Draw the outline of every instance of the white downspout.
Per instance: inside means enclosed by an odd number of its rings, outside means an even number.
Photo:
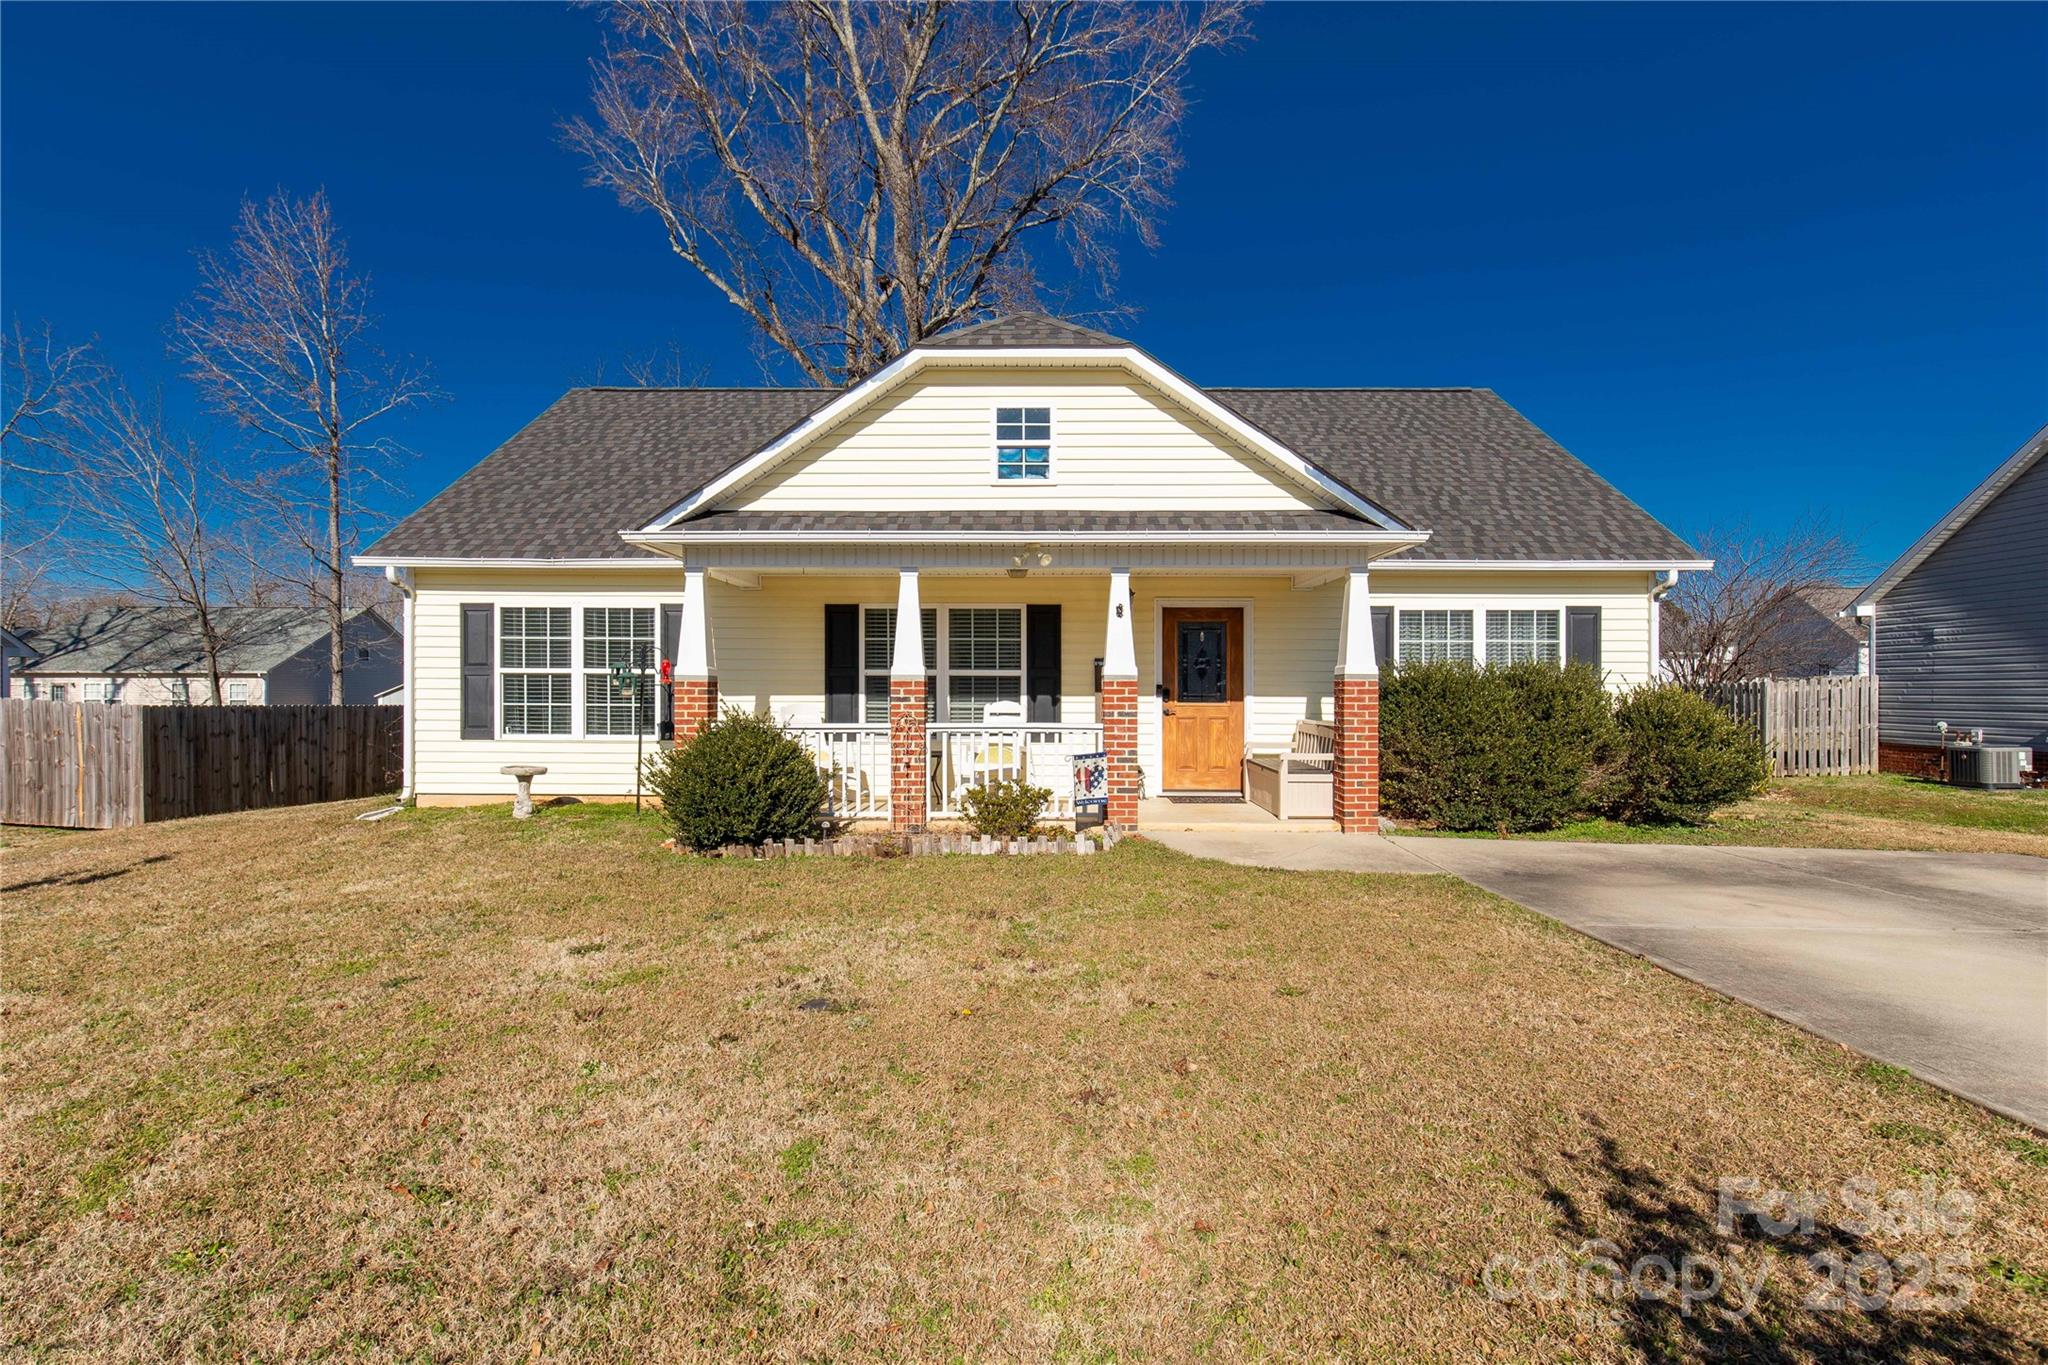
[[[402,725],[402,788],[399,799],[403,803],[414,799],[415,777],[414,695],[415,685],[415,591],[412,571],[406,568],[386,567],[385,578],[401,592],[403,604],[402,618],[403,646],[402,691],[404,710]]]
[[[1651,607],[1649,629],[1651,664],[1650,680],[1654,683],[1663,681],[1665,673],[1661,650],[1661,600],[1677,585],[1679,570],[1662,570],[1657,576],[1660,581],[1654,582],[1650,592]]]

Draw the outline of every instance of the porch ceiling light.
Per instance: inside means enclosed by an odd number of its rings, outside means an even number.
[[[1027,547],[1021,552],[1013,556],[1013,566],[1009,573],[1011,577],[1024,577],[1031,567],[1049,568],[1053,561],[1053,555],[1037,546],[1033,545]]]

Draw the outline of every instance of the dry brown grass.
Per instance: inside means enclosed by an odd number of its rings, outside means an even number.
[[[2048,1317],[2048,1148],[2018,1128],[1451,880],[1263,872],[1186,859],[1143,844],[1091,859],[700,862],[657,852],[653,830],[620,810],[560,809],[517,827],[498,809],[416,813],[368,826],[347,819],[359,803],[17,843],[6,852],[4,1338],[14,1349],[100,1359],[176,1356],[519,1358],[875,1357],[1624,1359],[1645,1355],[1827,1359],[1855,1345],[1892,1358],[2032,1358]],[[1814,1237],[1774,1253],[1752,1235],[1731,1249],[1776,1266],[1762,1309],[1742,1323],[1655,1306],[1494,1304],[1476,1280],[1494,1252],[1540,1257],[1606,1235],[1631,1254],[1729,1251],[1711,1229],[1714,1180],[1725,1173],[1790,1187],[1956,1182],[1978,1201],[1962,1235],[1851,1238],[1831,1203]],[[1966,1253],[1973,1302],[1956,1312],[1810,1313],[1797,1258],[1829,1246]]]

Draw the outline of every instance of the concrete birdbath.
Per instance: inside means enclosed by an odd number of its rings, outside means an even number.
[[[531,789],[532,778],[546,774],[548,770],[545,766],[523,765],[502,766],[501,773],[515,778],[517,785],[512,814],[517,819],[529,819],[534,813]]]

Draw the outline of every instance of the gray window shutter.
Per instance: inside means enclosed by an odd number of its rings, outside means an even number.
[[[860,610],[858,605],[835,605],[824,608],[824,667],[825,721],[829,724],[856,724],[860,722],[863,699],[860,670]]]
[[[677,660],[683,609],[682,604],[663,604],[660,609],[659,639],[661,659],[668,661],[672,670]],[[658,738],[671,741],[674,737],[674,715],[673,684],[659,688],[657,724]]]
[[[1394,658],[1393,633],[1393,608],[1389,606],[1372,606],[1371,619],[1375,662],[1380,671],[1385,672],[1393,666]]]
[[[1588,664],[1597,671],[1601,669],[1601,607],[1567,607],[1567,640],[1566,657],[1568,662]]]
[[[1061,608],[1057,603],[1026,606],[1026,627],[1027,671],[1026,679],[1027,719],[1034,723],[1057,724],[1060,718],[1062,661],[1061,652]]]
[[[462,604],[461,610],[461,735],[464,740],[492,739],[494,731],[494,653],[493,606],[489,604]]]

